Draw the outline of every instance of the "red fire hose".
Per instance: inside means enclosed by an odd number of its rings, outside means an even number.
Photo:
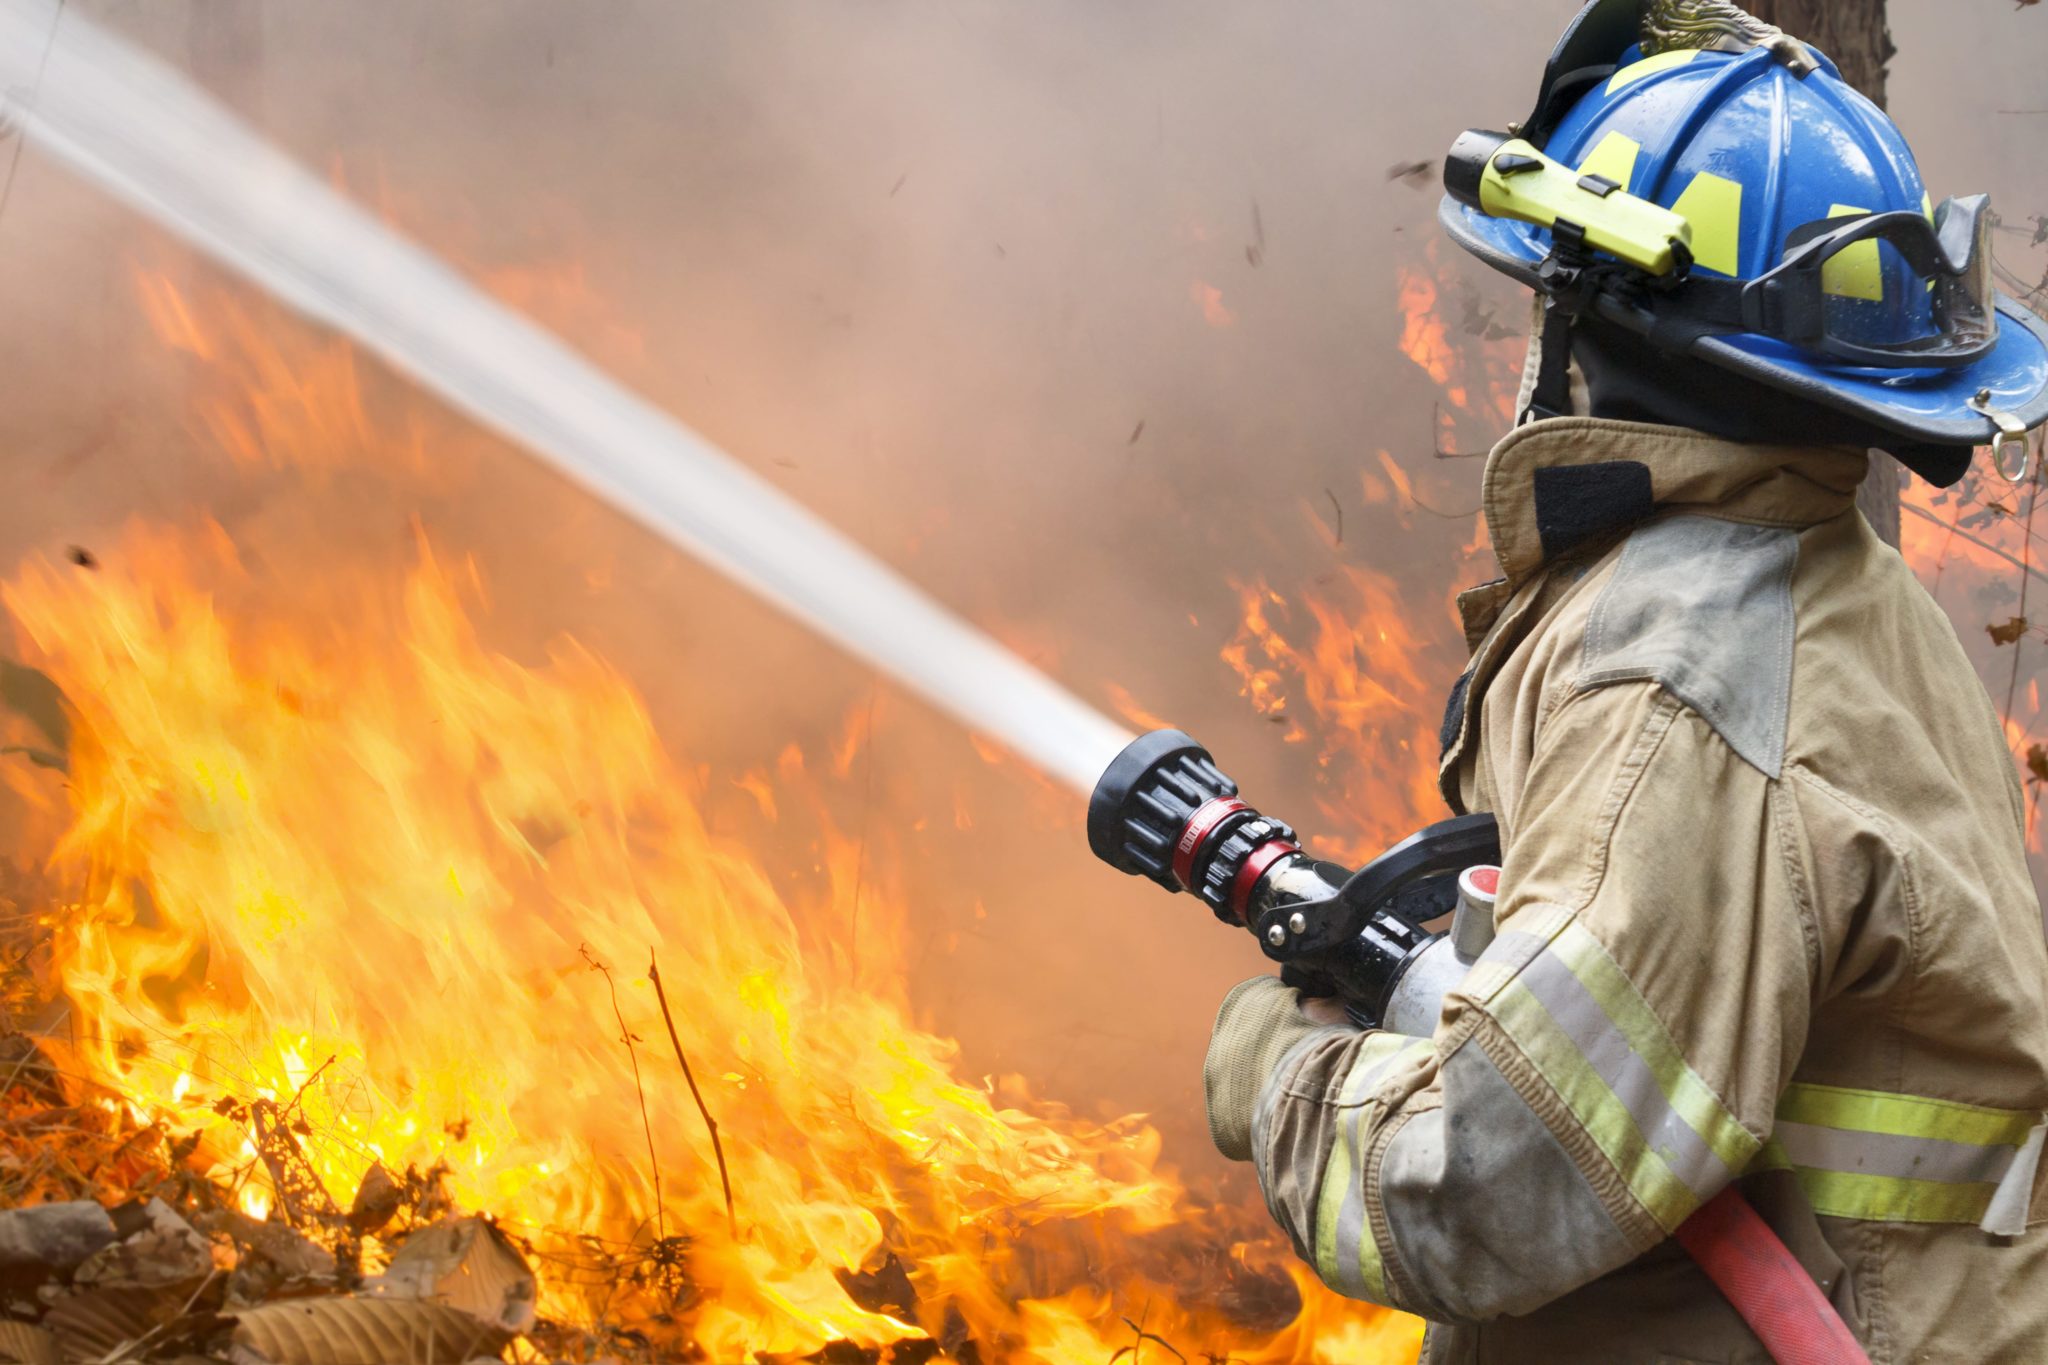
[[[1701,1207],[1674,1235],[1759,1338],[1777,1365],[1869,1365],[1865,1352],[1804,1267],[1732,1185]]]

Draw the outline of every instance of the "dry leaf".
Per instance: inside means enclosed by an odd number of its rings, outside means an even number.
[[[181,1289],[188,1293],[215,1270],[212,1249],[208,1241],[159,1199],[152,1198],[138,1208],[131,1204],[116,1212],[141,1224],[139,1229],[116,1245],[103,1248],[79,1265],[73,1277],[78,1285],[105,1288]]]
[[[853,1301],[868,1312],[885,1313],[906,1321],[915,1320],[918,1300],[903,1261],[893,1252],[888,1252],[879,1264],[856,1271],[842,1269],[835,1271],[835,1277]]]
[[[2032,781],[2039,783],[2048,784],[2048,749],[2037,743],[2029,746],[2026,755],[2026,766]]]
[[[536,1277],[503,1233],[486,1219],[472,1216],[440,1222],[413,1234],[392,1259],[386,1271],[368,1284],[369,1291],[384,1297],[425,1300],[451,1306],[514,1335],[527,1331],[535,1321]]]
[[[279,1210],[293,1226],[312,1224],[329,1226],[342,1220],[342,1214],[307,1157],[293,1128],[291,1108],[261,1098],[249,1106],[252,1128],[251,1138],[271,1176]]]
[[[2029,627],[2029,621],[2023,617],[2016,617],[2003,624],[1986,626],[1987,631],[1994,643],[2000,646],[2012,645],[2025,635]]]
[[[335,1254],[283,1223],[255,1219],[237,1212],[223,1215],[212,1225],[216,1231],[226,1234],[244,1254],[239,1257],[228,1285],[229,1300],[238,1304],[255,1303],[283,1296],[332,1291],[340,1273]]]
[[[1387,182],[1401,181],[1414,189],[1423,189],[1427,187],[1437,168],[1437,163],[1424,160],[1398,163],[1388,169],[1386,176]]]
[[[37,1280],[74,1267],[115,1242],[116,1232],[113,1222],[100,1204],[88,1200],[49,1204],[0,1212],[0,1278]]]
[[[350,1296],[284,1301],[235,1312],[232,1340],[237,1359],[273,1365],[451,1365],[499,1353],[514,1335],[460,1310],[440,1304],[415,1300]]]
[[[37,1039],[25,1033],[11,1033],[0,1037],[0,1071],[6,1090],[20,1093],[51,1108],[64,1107],[68,1102],[57,1079],[57,1067]]]
[[[365,1174],[352,1203],[347,1219],[350,1230],[359,1235],[375,1233],[385,1226],[396,1214],[402,1202],[402,1190],[381,1162],[372,1165]]]
[[[74,1361],[100,1361],[177,1317],[191,1297],[190,1289],[154,1289],[125,1286],[87,1290],[58,1301],[44,1317],[44,1325],[59,1341],[67,1358]]]
[[[0,1319],[0,1360],[15,1365],[64,1365],[63,1356],[56,1337],[42,1328],[23,1322]]]

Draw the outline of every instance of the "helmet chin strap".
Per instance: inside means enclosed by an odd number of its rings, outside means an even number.
[[[1517,425],[1564,416],[1589,409],[1584,375],[1573,360],[1572,345],[1575,319],[1555,301],[1539,293],[1533,300],[1530,340],[1516,403]]]

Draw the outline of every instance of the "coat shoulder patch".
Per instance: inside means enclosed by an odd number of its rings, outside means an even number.
[[[1779,777],[1784,761],[1791,691],[1795,627],[1791,588],[1799,548],[1796,531],[1681,515],[1646,526],[1632,534],[1588,621],[1581,671],[1574,685],[1581,690],[1631,681],[1653,680],[1704,718],[1737,755],[1771,779]]]

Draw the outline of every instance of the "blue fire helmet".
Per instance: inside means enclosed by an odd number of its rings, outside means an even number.
[[[1554,163],[1672,211],[1690,224],[1689,269],[1678,280],[1644,281],[1607,261],[1606,283],[1580,302],[1666,349],[1696,357],[1900,437],[1901,445],[1963,448],[1992,443],[2048,422],[2048,325],[1992,286],[1989,205],[1980,197],[1933,204],[1909,146],[1887,115],[1847,84],[1827,57],[1785,40],[1743,51],[1662,49],[1647,58],[1638,42],[1641,4],[1596,0],[1576,20],[1553,58],[1536,114],[1516,131]],[[1469,194],[1444,200],[1440,220],[1456,243],[1514,278],[1554,296],[1558,231],[1487,211]],[[1967,454],[1960,455],[1927,476],[1949,483],[1966,468]]]

